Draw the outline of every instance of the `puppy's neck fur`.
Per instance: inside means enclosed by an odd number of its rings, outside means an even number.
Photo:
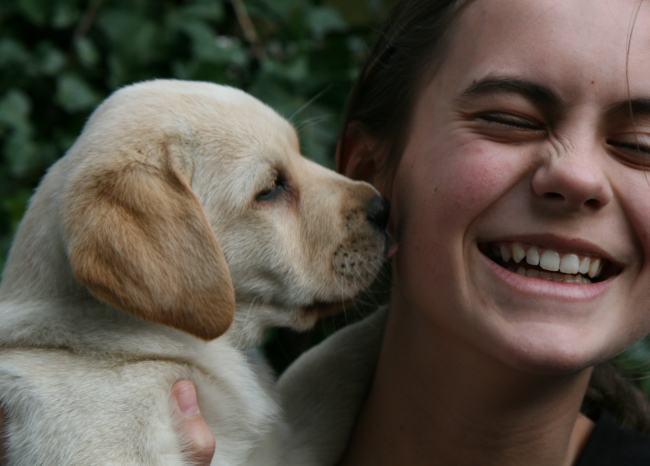
[[[261,344],[265,333],[269,328],[279,326],[292,328],[298,330],[310,330],[315,324],[318,316],[315,312],[309,317],[299,309],[290,309],[282,308],[272,304],[266,304],[238,302],[233,323],[225,335],[230,339],[231,343],[241,350],[246,350]]]

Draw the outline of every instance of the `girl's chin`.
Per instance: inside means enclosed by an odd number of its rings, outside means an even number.
[[[584,334],[558,329],[558,325],[553,326],[536,324],[524,329],[517,329],[514,335],[505,336],[502,341],[492,345],[490,351],[505,364],[521,372],[540,375],[565,375],[577,373],[596,364],[612,358],[626,347],[622,344],[616,349],[596,341],[588,341]]]

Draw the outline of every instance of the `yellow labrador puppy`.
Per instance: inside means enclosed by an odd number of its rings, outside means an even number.
[[[385,201],[369,184],[351,181],[300,156],[298,137],[290,124],[265,105],[239,90],[214,84],[163,80],[132,85],[115,93],[94,112],[72,149],[50,169],[34,196],[15,239],[0,287],[0,399],[8,418],[8,466],[184,465],[183,440],[176,435],[168,393],[175,380],[190,379],[196,383],[201,408],[218,441],[214,465],[301,464],[309,448],[291,441],[296,427],[279,410],[271,381],[247,354],[271,325],[308,330],[322,313],[337,311],[372,282],[384,258],[387,242],[384,230],[388,213]],[[319,433],[318,418],[313,418],[313,429]]]

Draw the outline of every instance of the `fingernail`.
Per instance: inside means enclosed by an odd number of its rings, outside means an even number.
[[[196,394],[196,390],[194,385],[189,385],[176,393],[176,398],[179,408],[184,415],[188,417],[194,417],[199,415],[200,411]]]

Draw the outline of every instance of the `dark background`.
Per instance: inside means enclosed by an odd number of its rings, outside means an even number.
[[[0,269],[29,198],[47,168],[71,146],[91,111],[114,90],[129,83],[156,78],[173,78],[210,81],[242,88],[273,107],[296,125],[300,133],[304,155],[331,168],[345,99],[379,25],[395,0],[0,0]],[[298,354],[340,326],[366,312],[362,307],[386,296],[378,297],[367,298],[355,309],[321,323],[315,331],[300,335],[282,330],[269,331],[264,346],[267,355],[279,371]],[[621,360],[650,394],[650,383],[645,379],[650,359],[650,343],[645,340],[621,356]]]

